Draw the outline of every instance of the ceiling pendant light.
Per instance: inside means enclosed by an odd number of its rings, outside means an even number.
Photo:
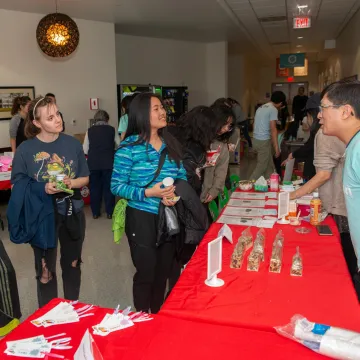
[[[37,41],[41,50],[47,55],[53,57],[65,57],[74,52],[78,45],[79,41],[79,31],[75,22],[67,15],[58,12],[57,0],[55,0],[56,12],[45,16],[39,23],[37,28],[36,35]]]

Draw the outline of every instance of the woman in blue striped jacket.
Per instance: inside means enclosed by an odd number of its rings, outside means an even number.
[[[128,200],[125,231],[128,239],[132,260],[136,270],[133,281],[133,294],[135,308],[139,311],[157,313],[163,303],[167,279],[169,275],[175,256],[175,245],[170,241],[157,246],[157,231],[159,207],[161,200],[165,206],[172,206],[176,204],[171,200],[175,195],[175,186],[170,186],[164,189],[161,182],[167,177],[186,180],[186,173],[180,161],[181,157],[181,146],[174,137],[167,131],[166,112],[161,101],[155,94],[143,93],[136,96],[132,102],[130,107],[128,127],[125,138],[115,155],[111,186],[113,194]],[[156,176],[162,151],[166,154],[160,173]]]

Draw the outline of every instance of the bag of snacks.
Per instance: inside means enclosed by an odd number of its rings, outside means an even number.
[[[258,232],[255,240],[253,248],[248,258],[247,269],[249,271],[258,271],[260,266],[261,261],[264,261],[265,247],[265,231],[262,227]]]
[[[297,247],[297,250],[295,255],[293,256],[291,269],[290,274],[293,276],[302,276],[303,268],[303,264],[302,257],[299,251],[299,247]]]
[[[249,250],[253,245],[253,236],[252,236],[250,227],[243,231],[238,241],[244,243],[245,247],[245,251]]]
[[[282,264],[283,250],[284,237],[281,229],[276,236],[274,241],[273,244],[271,257],[270,261],[269,272],[280,273],[281,271]]]

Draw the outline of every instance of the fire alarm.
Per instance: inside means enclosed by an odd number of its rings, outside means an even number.
[[[99,99],[97,98],[91,98],[90,101],[90,109],[93,110],[98,110],[99,108]]]
[[[287,81],[290,82],[294,82],[294,77],[291,76],[287,78]]]

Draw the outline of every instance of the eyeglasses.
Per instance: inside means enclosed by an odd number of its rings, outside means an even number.
[[[345,105],[346,104],[341,104],[339,105],[320,105],[319,108],[319,112],[321,112],[324,110],[322,109],[333,108],[338,108]]]

